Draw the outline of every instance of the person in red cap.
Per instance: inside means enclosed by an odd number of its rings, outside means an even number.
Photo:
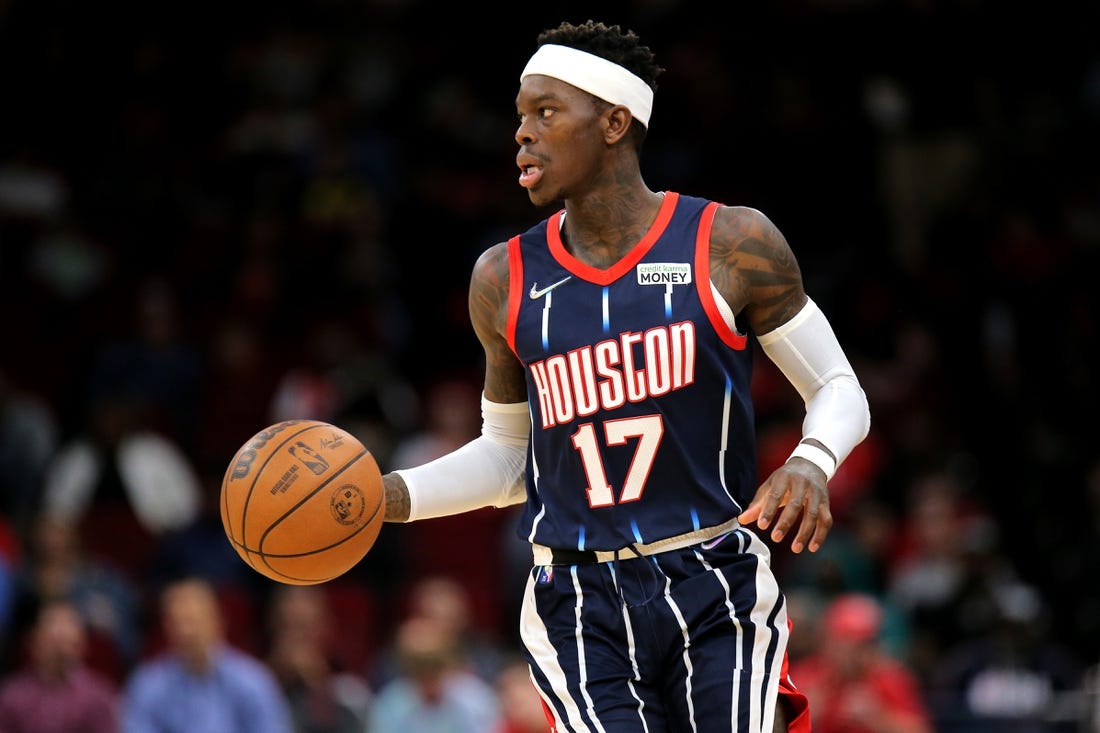
[[[791,661],[790,672],[800,690],[809,697],[813,733],[933,733],[930,717],[915,674],[900,661],[883,651],[878,642],[884,613],[878,601],[870,596],[848,592],[833,599],[823,613],[818,631],[819,641],[817,649],[805,657]]]

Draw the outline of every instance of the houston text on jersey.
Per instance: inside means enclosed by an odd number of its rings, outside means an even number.
[[[599,409],[613,410],[625,404],[663,395],[694,383],[696,336],[694,322],[683,322],[654,327],[643,332],[624,332],[617,337],[546,358],[529,365],[537,393],[544,429],[593,414]]]

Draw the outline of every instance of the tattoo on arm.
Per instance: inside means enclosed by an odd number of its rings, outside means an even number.
[[[468,303],[471,319],[474,328],[482,344],[504,338],[503,329],[507,316],[509,282],[508,257],[506,246],[497,245],[482,254],[476,265],[471,279]]]
[[[506,329],[508,314],[509,280],[509,264],[506,244],[502,243],[486,251],[478,261],[471,282],[469,297],[469,309],[472,323],[485,352],[486,364],[485,393],[494,401],[505,403],[523,402],[526,398],[526,383],[521,365],[507,342]]]
[[[797,261],[784,236],[766,216],[752,209],[735,208],[723,210],[723,216],[716,216],[712,234],[710,259],[712,280],[737,312],[744,310],[756,333],[766,333],[793,317],[806,302],[801,274]]]
[[[411,514],[411,502],[408,489],[403,479],[397,473],[388,473],[383,476],[383,483],[385,498],[385,522],[406,522]]]

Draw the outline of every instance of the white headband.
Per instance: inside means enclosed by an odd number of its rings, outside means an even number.
[[[648,126],[653,104],[654,93],[651,87],[639,77],[618,64],[593,54],[569,47],[552,44],[543,44],[532,56],[520,76],[521,81],[529,75],[545,75],[570,84],[612,104],[626,106],[643,125]]]

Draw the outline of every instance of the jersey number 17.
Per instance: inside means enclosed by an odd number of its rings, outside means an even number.
[[[660,414],[615,419],[603,423],[605,445],[610,446],[624,446],[629,439],[637,437],[638,441],[618,500],[619,504],[634,501],[641,498],[664,432],[663,421]],[[587,492],[590,507],[594,508],[615,505],[614,490],[608,480],[601,455],[596,428],[593,423],[582,423],[572,437],[573,446],[579,453],[588,483]]]

